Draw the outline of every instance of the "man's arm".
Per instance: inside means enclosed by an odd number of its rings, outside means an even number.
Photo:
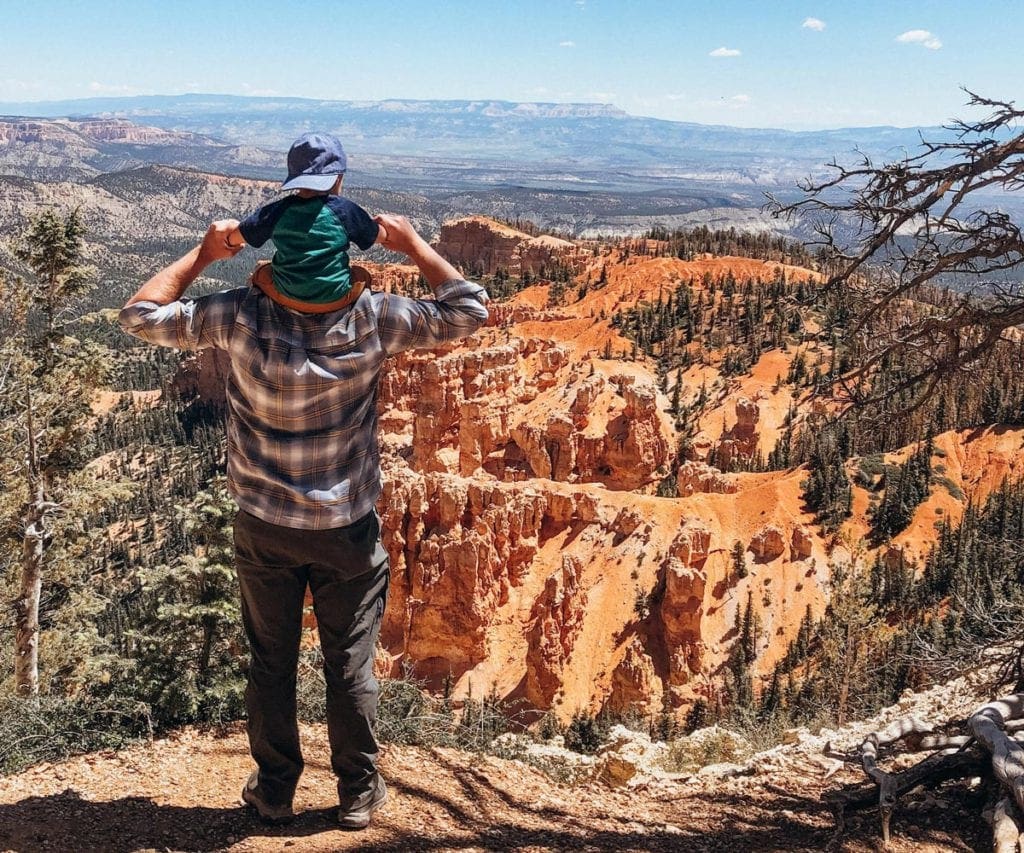
[[[373,293],[381,342],[386,353],[393,354],[407,349],[436,347],[443,342],[469,336],[485,323],[488,317],[487,302],[489,298],[485,290],[477,284],[466,281],[458,270],[438,254],[416,231],[404,216],[382,215],[374,218],[386,230],[385,247],[406,254],[418,267],[424,278],[434,291],[435,299],[414,299],[393,294]]]
[[[237,220],[226,219],[213,222],[209,227],[200,245],[158,272],[142,285],[138,291],[127,301],[126,307],[142,301],[163,305],[179,300],[191,284],[201,275],[205,268],[215,261],[235,256],[244,246],[228,241],[239,225]]]
[[[201,244],[154,275],[130,298],[119,314],[119,323],[124,331],[150,343],[185,350],[226,346],[238,307],[245,292],[244,288],[215,294],[195,300],[181,300],[190,284],[214,261],[234,256],[244,247],[228,242],[238,222],[234,220],[220,220],[210,225]]]
[[[462,276],[454,267],[437,253],[416,231],[406,217],[384,214],[373,218],[384,229],[384,237],[378,241],[386,248],[406,254],[418,267],[431,288],[435,289],[446,281],[461,280]]]

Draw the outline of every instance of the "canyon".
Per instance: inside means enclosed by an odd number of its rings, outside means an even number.
[[[744,257],[666,258],[641,241],[608,243],[536,237],[481,217],[466,217],[443,226],[437,248],[467,268],[539,275],[541,268],[562,270],[569,280],[555,297],[549,279],[525,287],[507,299],[492,301],[490,322],[473,337],[436,350],[406,352],[389,361],[382,376],[378,404],[385,489],[379,505],[393,575],[377,664],[381,675],[409,675],[436,690],[447,684],[457,698],[492,694],[540,713],[550,710],[563,720],[580,710],[651,716],[662,708],[681,715],[698,699],[715,705],[744,610],[757,615],[755,678],[766,678],[785,653],[805,616],[820,617],[828,603],[831,567],[873,558],[868,536],[869,493],[854,479],[853,514],[837,531],[824,533],[803,501],[804,468],[750,473],[732,463],[768,456],[787,427],[810,423],[821,404],[785,380],[795,357],[824,364],[830,351],[809,329],[800,345],[766,350],[745,374],[726,375],[720,354],[710,353],[684,371],[666,377],[616,329],[612,317],[685,286],[696,292],[725,277],[795,285],[818,278],[812,270]],[[932,542],[939,519],[957,520],[965,505],[1021,474],[1021,430],[994,428],[941,434],[934,439],[950,488],[935,485],[908,529],[885,546],[885,553],[918,561]],[[680,399],[700,412],[684,452],[670,408],[677,380]],[[413,285],[414,268],[370,264],[378,288],[402,290]],[[216,397],[221,382],[203,357],[196,382],[208,375],[204,395]],[[676,467],[669,494],[665,474]]]

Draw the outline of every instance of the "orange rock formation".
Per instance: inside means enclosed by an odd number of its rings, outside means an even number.
[[[492,322],[471,339],[430,352],[409,352],[388,363],[378,394],[385,486],[380,506],[392,569],[390,600],[382,632],[382,666],[398,674],[404,666],[436,686],[451,676],[457,696],[490,691],[566,717],[579,708],[654,713],[664,703],[681,711],[698,697],[712,698],[736,635],[737,618],[750,599],[762,623],[754,672],[765,676],[785,651],[808,607],[818,615],[825,605],[830,564],[849,560],[866,530],[867,496],[855,489],[855,515],[837,535],[825,538],[802,502],[803,470],[724,474],[706,460],[768,455],[792,406],[798,414],[810,405],[782,382],[795,352],[768,350],[746,376],[726,378],[705,363],[682,374],[684,403],[706,395],[690,458],[679,467],[675,498],[655,495],[674,457],[679,440],[652,362],[602,357],[630,348],[610,322],[611,315],[685,282],[700,282],[705,273],[775,280],[781,265],[744,258],[683,259],[637,256],[535,238],[476,217],[445,226],[441,248],[466,267],[533,269],[539,239],[560,263],[580,265],[560,304],[550,305],[550,283],[542,282],[492,307]],[[1004,474],[1019,474],[1020,431],[938,436],[950,480],[975,497],[998,485]],[[962,503],[938,488],[896,544],[919,557],[940,513],[956,518]],[[388,273],[394,285],[409,284],[408,271]],[[814,274],[789,266],[787,279]],[[736,567],[736,543],[743,553],[743,572]],[[825,350],[808,341],[804,353]]]

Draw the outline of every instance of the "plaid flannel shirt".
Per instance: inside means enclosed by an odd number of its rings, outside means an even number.
[[[270,523],[300,529],[328,529],[352,524],[373,509],[381,491],[376,405],[379,372],[386,358],[406,349],[430,347],[471,334],[487,320],[487,293],[479,284],[453,279],[435,289],[436,300],[414,299],[366,289],[353,305],[327,314],[302,314],[277,305],[255,288],[245,287],[163,305],[143,301],[123,308],[118,319],[124,331],[150,343],[186,350],[214,347],[228,351],[231,365],[226,384],[228,486],[242,509]]]

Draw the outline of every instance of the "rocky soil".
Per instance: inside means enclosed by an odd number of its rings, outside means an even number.
[[[872,851],[880,848],[876,813],[849,816],[844,832],[837,835],[831,813],[819,800],[822,792],[864,779],[860,770],[822,755],[826,741],[841,749],[856,745],[867,733],[905,715],[936,722],[967,713],[982,700],[971,684],[963,680],[905,699],[871,719],[835,731],[786,733],[788,744],[739,760],[669,777],[642,763],[629,781],[618,782],[600,769],[630,754],[630,743],[620,742],[594,762],[595,771],[576,784],[558,783],[525,762],[450,750],[387,746],[381,762],[391,797],[367,831],[344,833],[333,825],[333,790],[323,726],[303,726],[302,735],[308,764],[296,796],[297,821],[286,828],[265,828],[240,803],[237,795],[251,767],[245,736],[238,725],[218,733],[184,730],[154,742],[35,767],[0,781],[0,849],[19,851],[280,851],[561,851]],[[895,813],[891,851],[967,851],[986,849],[991,832],[978,816],[979,789],[954,786],[911,794]]]

